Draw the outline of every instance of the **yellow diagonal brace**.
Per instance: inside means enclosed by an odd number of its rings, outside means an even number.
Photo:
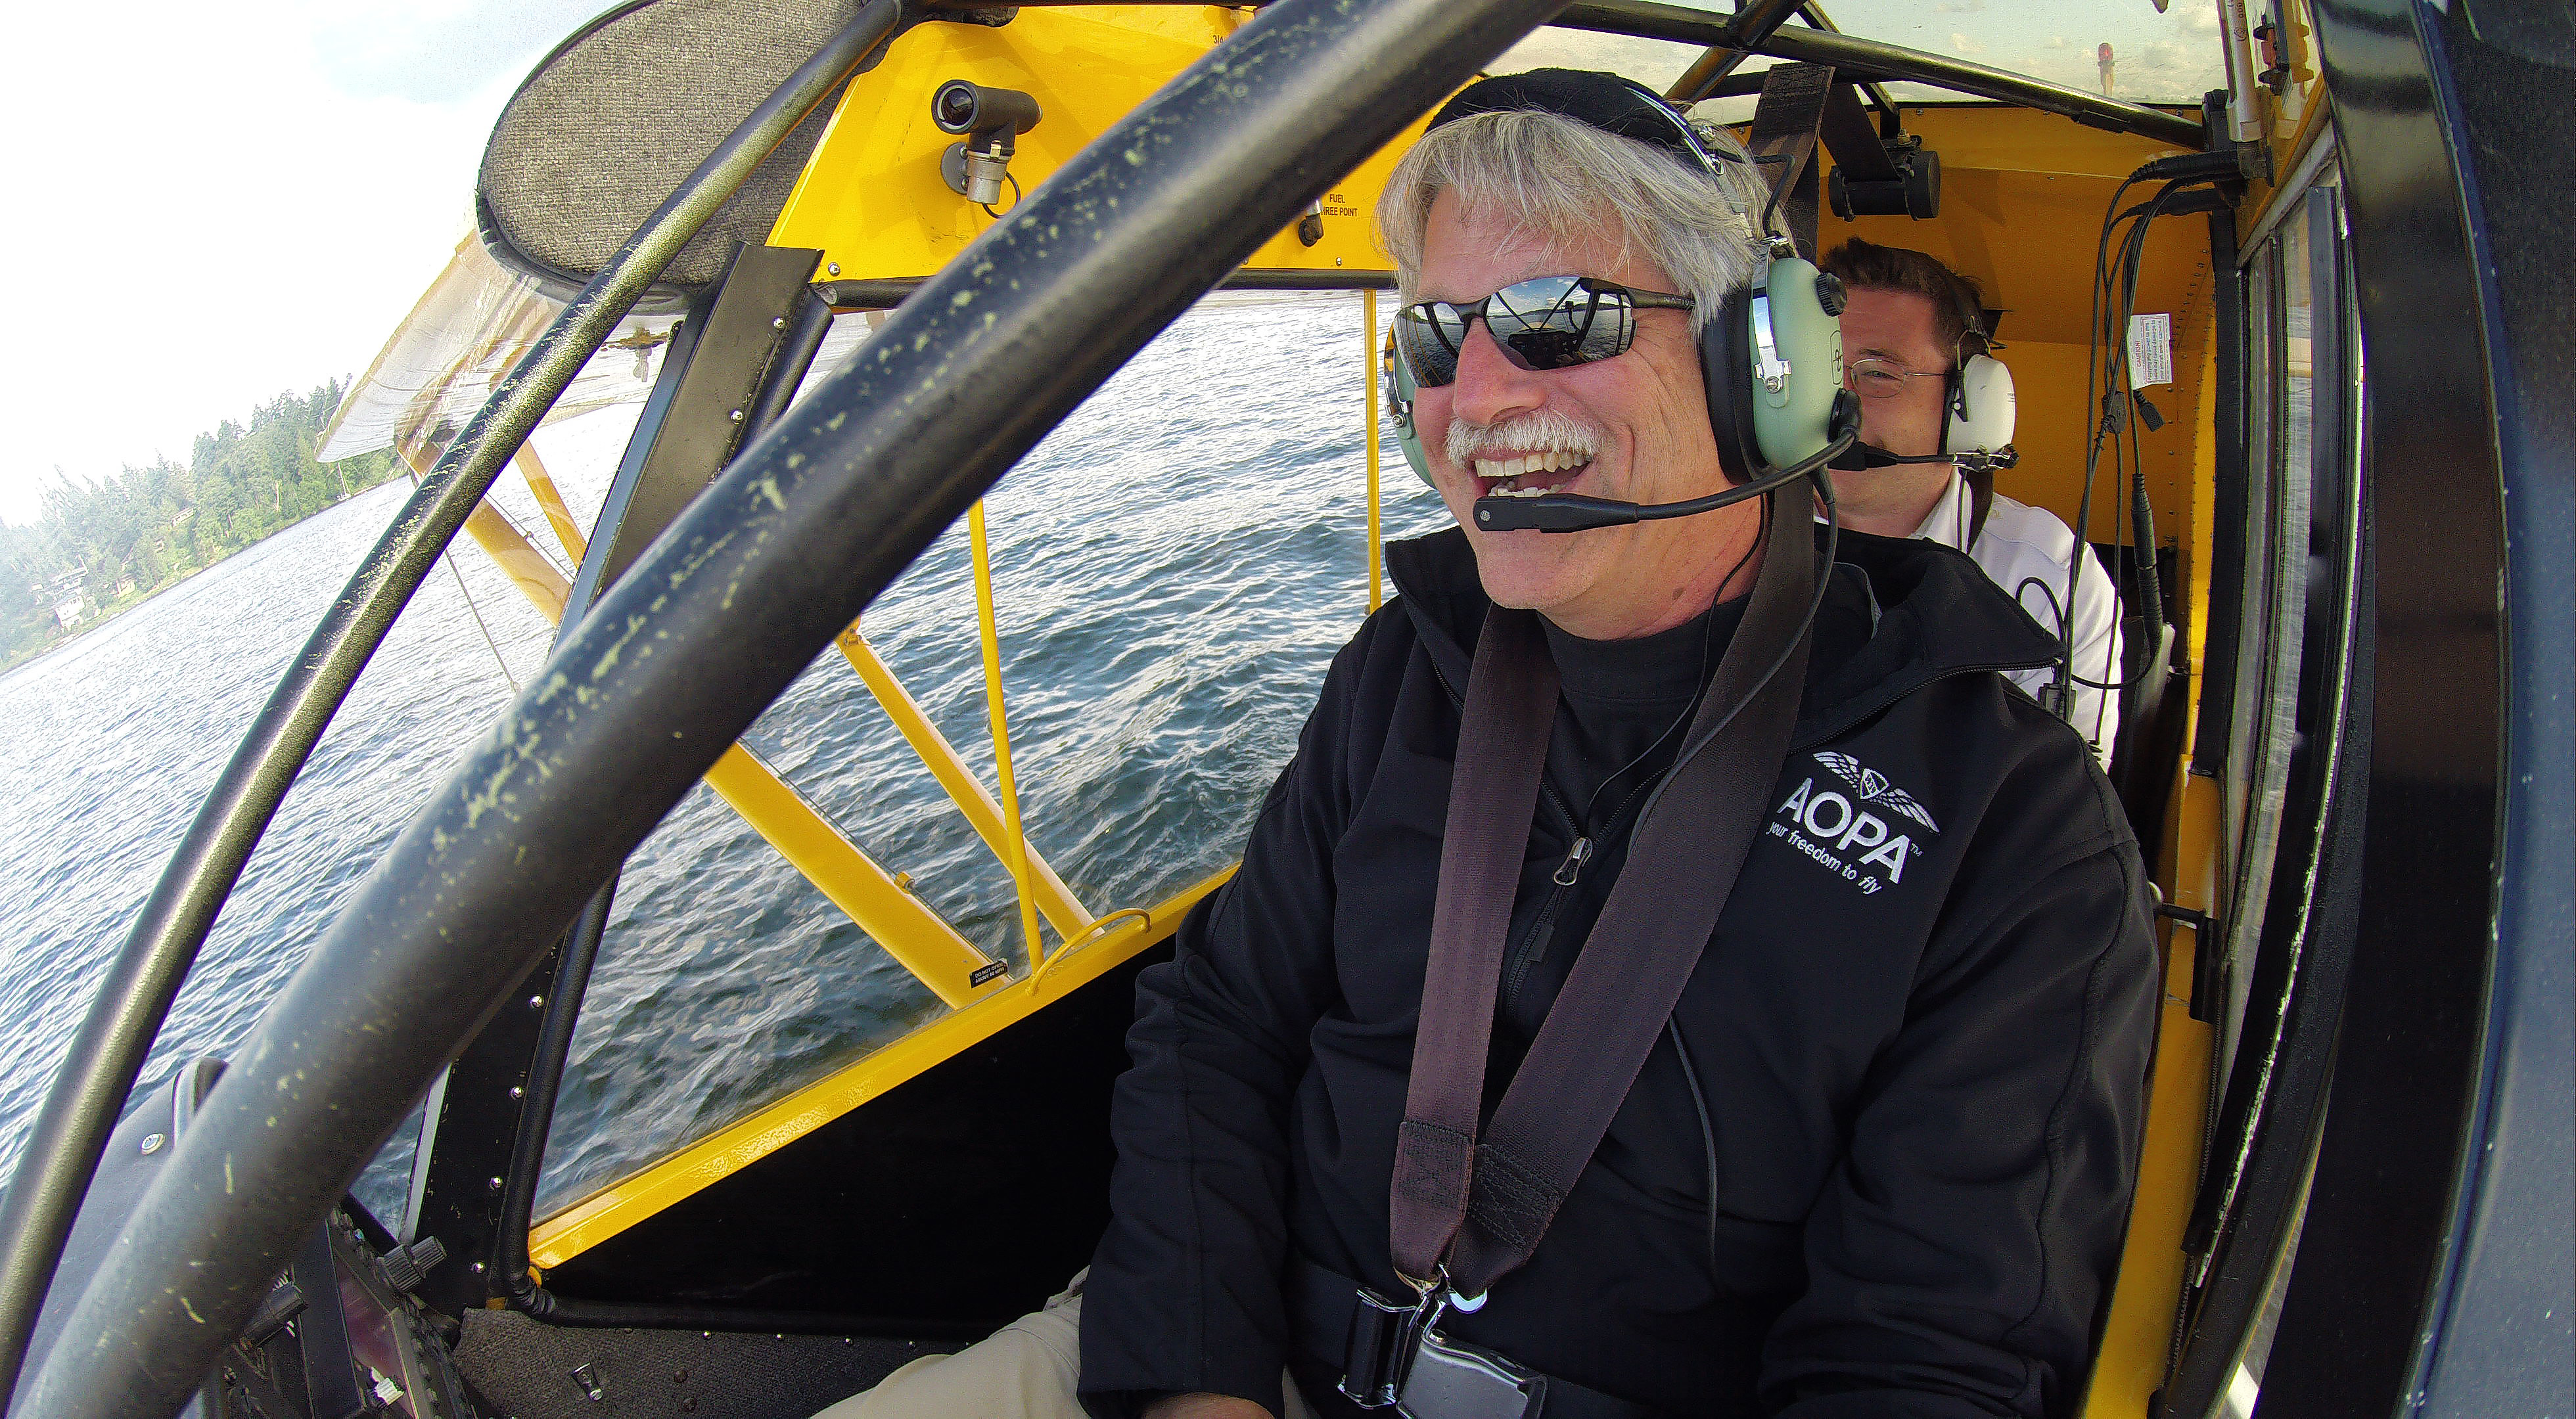
[[[547,518],[574,565],[578,565],[586,554],[586,540],[556,485],[538,457],[532,443],[523,443],[513,458],[532,494]]]
[[[758,757],[737,744],[706,774],[706,782],[793,865],[867,933],[951,1007],[960,1006],[1005,984],[1005,973],[922,902],[902,887]],[[536,551],[504,514],[487,502],[468,515],[467,530],[542,613],[559,622],[569,588],[561,572]]]
[[[885,949],[951,1007],[961,1006],[1006,980],[993,962],[873,862],[755,755],[737,743],[710,769],[704,780],[788,860]]]
[[[836,643],[919,758],[933,774],[993,853],[1007,864],[1010,840],[1002,808],[882,661],[854,624],[839,636]],[[1039,911],[1064,940],[1072,940],[1093,924],[1094,919],[1032,843],[1026,852],[1032,895]]]
[[[485,552],[490,561],[508,577],[550,622],[560,622],[569,588],[559,569],[540,553],[500,509],[487,501],[479,503],[466,517],[465,530]]]
[[[1009,740],[998,648],[997,614],[990,573],[984,503],[979,498],[969,509],[970,549],[977,598],[986,695],[1006,837],[1004,860],[1014,880],[1030,969],[1036,972],[1045,961],[1034,904],[1029,863],[1030,852],[1019,810]]]

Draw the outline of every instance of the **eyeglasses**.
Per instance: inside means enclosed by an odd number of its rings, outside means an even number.
[[[1501,352],[1518,369],[1548,372],[1612,358],[1627,351],[1633,343],[1637,308],[1691,310],[1696,303],[1689,297],[1627,288],[1590,277],[1550,276],[1516,282],[1478,301],[1461,304],[1427,300],[1402,308],[1393,325],[1418,387],[1441,387],[1455,381],[1459,356],[1470,325],[1481,316]]]
[[[1867,357],[1846,363],[1845,370],[1848,384],[1867,399],[1884,399],[1894,397],[1903,391],[1908,380],[1920,378],[1945,378],[1947,371],[1933,372],[1913,371],[1881,357]]]

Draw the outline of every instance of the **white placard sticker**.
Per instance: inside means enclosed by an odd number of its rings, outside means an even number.
[[[2131,316],[2127,333],[2127,347],[2132,389],[2140,389],[2171,383],[2173,379],[2171,348],[2171,316],[2167,312]]]

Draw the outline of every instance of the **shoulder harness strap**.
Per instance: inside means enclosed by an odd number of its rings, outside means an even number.
[[[1529,1258],[1623,1102],[1705,949],[1757,832],[1797,715],[1808,656],[1807,612],[1818,574],[1803,483],[1772,492],[1766,502],[1766,552],[1751,600],[1672,769],[1641,815],[1628,861],[1568,979],[1479,1142],[1479,1106],[1506,935],[1555,706],[1557,678],[1532,614],[1495,609],[1480,636],[1461,727],[1412,1074],[1391,1184],[1391,1254],[1398,1271],[1425,1292],[1443,1280],[1459,1296],[1478,1295]]]

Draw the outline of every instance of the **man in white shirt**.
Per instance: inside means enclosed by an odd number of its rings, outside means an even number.
[[[1975,284],[1925,253],[1851,239],[1826,253],[1820,264],[1845,282],[1849,301],[1841,317],[1847,380],[1864,396],[1860,445],[1832,477],[1842,525],[1869,534],[1930,539],[1965,551],[2046,630],[2071,630],[2073,683],[2068,718],[2108,766],[2118,723],[2118,684],[2121,644],[2113,580],[2064,523],[2050,513],[1992,493],[1980,519],[1978,486],[1961,470],[1959,456],[2004,448],[2011,436],[2010,380],[1989,356],[1981,298]],[[2048,706],[2056,666],[2012,673],[2008,678]],[[2070,563],[2081,563],[2068,618],[2072,627],[2062,627],[2059,608],[2068,600]]]

